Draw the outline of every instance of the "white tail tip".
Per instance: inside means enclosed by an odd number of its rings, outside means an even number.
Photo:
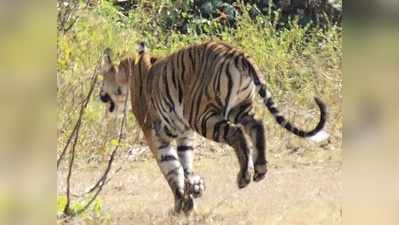
[[[320,131],[316,134],[312,136],[307,138],[309,140],[315,142],[321,142],[329,138],[330,135],[327,132],[322,130],[323,131]]]

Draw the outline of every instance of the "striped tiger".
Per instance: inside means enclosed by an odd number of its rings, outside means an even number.
[[[211,140],[229,145],[233,148],[238,159],[240,168],[237,177],[237,184],[239,188],[245,188],[252,180],[257,181],[263,180],[267,172],[267,163],[265,151],[265,131],[262,121],[254,118],[253,109],[253,103],[256,95],[263,99],[264,104],[278,123],[287,130],[298,136],[316,141],[327,139],[328,135],[323,129],[326,122],[326,105],[316,96],[315,101],[320,110],[320,120],[313,130],[307,131],[298,128],[286,120],[276,107],[264,83],[259,79],[264,77],[255,64],[245,53],[225,43],[211,41],[190,46],[163,58],[154,58],[147,51],[145,45],[141,43],[136,58],[129,57],[122,60],[118,66],[113,65],[109,54],[104,54],[102,66],[102,72],[105,77],[100,96],[103,101],[115,105],[116,96],[122,95],[125,88],[130,87],[132,110],[138,122],[144,133],[144,137],[154,156],[175,197],[175,211],[189,213],[195,208],[194,199],[202,195],[205,189],[203,179],[193,173],[193,136],[195,132]],[[251,154],[245,134],[247,134],[255,149]],[[175,139],[177,148],[172,148],[171,143]]]

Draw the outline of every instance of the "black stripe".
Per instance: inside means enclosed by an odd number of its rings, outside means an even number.
[[[206,112],[202,115],[201,116],[201,134],[206,137],[206,124],[208,120],[208,119],[212,117],[212,113],[209,111],[207,112]]]
[[[169,144],[162,144],[157,148],[159,149],[163,149],[169,147]]]
[[[194,48],[190,49],[188,52],[189,58],[191,62],[192,66],[192,70],[194,71],[195,65],[194,64],[194,60],[192,55],[192,51],[194,51]]]
[[[279,113],[278,109],[272,106],[272,107],[269,108],[269,111],[274,115],[278,113]]]
[[[140,59],[138,63],[139,67],[139,78],[140,82],[139,89],[139,94],[141,95],[143,91],[142,88],[143,90],[142,79],[142,66],[141,68],[143,57],[140,57]]]
[[[245,70],[249,70],[249,67],[248,62],[244,57],[242,60],[243,69]]]
[[[231,54],[224,53],[226,54],[221,55],[221,58],[224,58],[224,61],[221,63],[220,70],[217,76],[216,77],[215,81],[218,81],[214,83],[216,83],[216,87],[213,88],[215,89],[217,93],[218,92],[220,91],[220,85],[221,81],[220,77],[224,70],[224,66],[225,68],[226,64],[229,64],[230,60],[231,56],[232,58]],[[215,84],[214,85],[215,87]]]
[[[227,67],[226,73],[228,80],[228,92],[225,99],[225,103],[224,114],[226,113],[228,102],[229,102],[232,89],[233,83],[231,74],[230,69],[230,64],[228,64]]]
[[[192,96],[191,103],[191,107],[189,108],[190,112],[189,121],[190,124],[193,124],[194,106],[194,104],[196,100],[196,96],[198,93],[197,89],[201,87],[198,84],[199,77],[194,77],[196,78],[192,84],[192,88],[191,92],[193,93]],[[196,57],[195,59],[201,56],[200,55],[199,48],[198,50],[194,48],[193,47],[193,51],[198,51],[196,52],[194,52],[194,53]],[[199,76],[201,71],[196,71],[196,74]],[[196,53],[198,52],[198,55]],[[192,61],[193,63],[195,62],[193,61]]]
[[[173,86],[176,90],[177,88],[176,76],[175,71],[175,65],[172,61],[171,65],[172,63],[171,67],[172,71],[171,71],[172,73],[171,75]]]
[[[276,116],[276,118],[275,116],[276,120],[279,124],[283,124],[285,121],[284,117],[282,116]]]
[[[242,87],[239,91],[239,92],[243,92],[247,90],[250,86],[252,82],[252,81],[249,82],[245,85],[247,86]]]
[[[170,122],[167,118],[167,116],[165,116],[163,112],[166,111],[166,110],[162,103],[160,102],[154,102],[154,106],[161,116],[163,120],[169,123]]]
[[[247,96],[244,98],[243,97],[244,100],[249,99],[252,94],[252,92],[248,92]]]
[[[155,104],[155,108],[156,107],[158,112],[161,116],[165,123],[168,123],[166,124],[171,125],[171,123],[169,119],[168,118],[168,117],[170,113],[170,107],[168,111],[166,108],[165,110],[165,108],[161,102],[158,102],[158,104]],[[165,112],[166,110],[166,114],[165,116]],[[164,103],[165,101],[167,105],[167,103],[165,100]],[[171,107],[169,105],[167,106]]]
[[[183,95],[183,89],[179,78],[178,81],[178,97],[180,105],[182,103]],[[182,65],[182,69],[181,76],[184,83],[185,70],[184,59],[184,54],[182,54],[180,61]]]
[[[234,60],[234,64],[237,69],[239,69],[239,67],[238,63],[239,65],[238,60],[240,59],[240,55],[236,56]]]
[[[178,170],[181,168],[178,167],[174,169],[173,169],[166,174],[167,179],[170,175],[174,174],[172,175],[178,176]]]
[[[178,159],[174,156],[172,155],[162,155],[161,158],[161,160],[159,161],[163,162],[170,161],[174,161]]]
[[[202,118],[201,126],[202,130],[202,135],[206,137],[207,135],[207,124],[208,120],[214,116],[215,114],[214,112],[210,111],[209,110],[206,114],[210,113],[208,114],[210,115],[206,115],[203,117]]]
[[[181,59],[180,59],[182,67],[181,78],[181,79],[184,83],[185,73],[185,59],[184,61],[186,52],[185,50],[182,55],[181,53]]]
[[[188,146],[182,145],[177,147],[177,151],[180,152],[191,150],[193,150],[193,147],[192,146]]]
[[[199,98],[196,103],[196,113],[194,114],[194,118],[196,121],[198,117],[199,109],[200,108],[202,101],[201,103],[202,95],[200,95]],[[196,129],[199,130],[197,126],[197,123],[194,124]]]
[[[220,66],[218,71],[215,71],[216,75],[214,75],[213,82],[213,89],[216,94],[218,94],[220,90],[219,90],[218,86],[219,86],[220,79],[220,75],[222,72],[224,65],[225,61],[221,61],[223,62],[220,62]]]
[[[237,122],[242,115],[250,110],[251,108],[252,103],[250,101],[249,103],[241,105],[239,108],[239,111],[236,116],[234,120],[234,122]]]
[[[223,104],[222,101],[219,96],[218,97],[217,95],[215,100],[217,105],[215,105],[216,110],[217,109],[221,108]]]
[[[223,138],[224,138],[225,143],[227,139],[227,135],[229,131],[229,126],[227,122],[225,125]]]
[[[265,103],[265,105],[269,108],[273,106],[274,104],[273,100],[271,99],[273,98],[268,98]]]
[[[164,130],[166,135],[170,137],[175,138],[178,136],[174,134],[172,134],[172,133],[165,125]]]
[[[217,122],[214,127],[213,138],[216,142],[217,141],[219,140],[218,135],[219,137],[219,130],[221,125],[227,121],[222,120],[218,122]]]
[[[178,98],[180,105],[182,103],[183,95],[183,89],[180,84],[180,82],[177,84],[179,84],[178,87]]]
[[[169,86],[167,78],[167,76],[164,76],[165,88],[166,93],[166,97],[169,103],[170,110],[173,110],[174,108],[173,99],[171,97],[170,93]]]
[[[260,92],[258,92],[261,97],[264,98],[266,97],[266,91],[264,86],[262,86],[259,91]]]
[[[291,131],[292,129],[292,125],[289,123],[288,122],[285,126],[286,129]]]
[[[263,151],[258,151],[257,161],[254,163],[265,162],[265,150],[264,152],[265,146],[265,140],[264,127],[262,123],[258,121],[254,120],[255,123],[253,127],[256,133],[256,147],[257,149],[261,149]]]
[[[254,82],[256,86],[261,85],[261,83],[258,77],[255,69],[251,63],[246,57],[244,61],[243,59],[243,63],[246,63],[248,67],[249,73],[250,74],[252,75]]]
[[[182,51],[178,51],[174,57],[175,57],[175,60],[172,61],[174,61],[173,65],[176,65],[176,69],[179,70],[180,66],[180,59],[179,61],[180,56],[182,53]]]

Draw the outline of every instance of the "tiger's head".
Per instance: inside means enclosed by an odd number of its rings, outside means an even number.
[[[102,102],[108,104],[108,108],[109,112],[120,111],[123,107],[125,100],[127,96],[129,85],[129,78],[128,80],[130,70],[131,70],[133,58],[129,57],[122,60],[118,65],[114,65],[112,61],[112,53],[110,48],[104,49],[104,54],[101,61],[100,72],[103,76],[103,81],[101,86],[99,95]]]
[[[107,104],[109,112],[119,111],[123,109],[129,88],[131,93],[132,98],[131,100],[133,108],[141,108],[138,105],[137,98],[140,98],[142,93],[136,93],[139,91],[137,87],[142,85],[138,82],[142,82],[147,74],[146,73],[149,69],[157,60],[157,58],[151,56],[147,53],[147,49],[143,41],[138,46],[138,57],[127,57],[121,60],[117,66],[112,61],[112,52],[110,48],[105,49],[101,62],[100,70],[103,77],[103,82],[100,91],[100,97],[101,101]]]

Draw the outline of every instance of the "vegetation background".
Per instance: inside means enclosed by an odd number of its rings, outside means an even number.
[[[59,218],[58,224],[265,224],[341,224],[341,191],[342,89],[342,28],[336,14],[343,5],[340,1],[332,3],[320,0],[338,10],[331,14],[325,10],[313,11],[306,8],[284,7],[288,5],[270,4],[263,8],[258,5],[263,1],[175,1],[171,0],[149,1],[60,1],[58,3],[57,72],[57,152],[60,153],[78,117],[81,104],[89,89],[91,76],[101,54],[106,47],[113,48],[115,62],[128,55],[134,55],[137,43],[146,40],[153,55],[163,56],[194,43],[212,39],[222,40],[246,51],[256,62],[265,75],[267,85],[283,113],[299,126],[310,128],[318,118],[318,110],[314,107],[313,96],[319,96],[328,104],[329,115],[327,129],[331,136],[328,142],[318,145],[301,140],[287,133],[276,124],[261,104],[256,107],[257,116],[265,121],[267,133],[267,153],[271,168],[268,179],[260,183],[252,184],[242,192],[236,188],[235,175],[237,168],[233,153],[229,147],[213,143],[199,137],[196,144],[197,154],[195,163],[197,170],[205,179],[207,190],[196,213],[189,218],[169,216],[173,201],[168,188],[141,137],[133,115],[129,113],[125,136],[117,156],[113,172],[117,171],[90,209],[83,214],[68,221]],[[104,106],[97,97],[98,85],[84,115],[72,181],[72,191],[76,194],[81,193],[96,181],[103,170],[112,147],[118,144],[115,124],[119,118],[106,119]],[[65,203],[65,176],[68,165],[64,162],[59,169],[57,185],[58,193],[57,206],[59,215]],[[74,196],[73,209],[78,210],[87,199]],[[210,2],[211,6],[204,9],[202,5]]]

